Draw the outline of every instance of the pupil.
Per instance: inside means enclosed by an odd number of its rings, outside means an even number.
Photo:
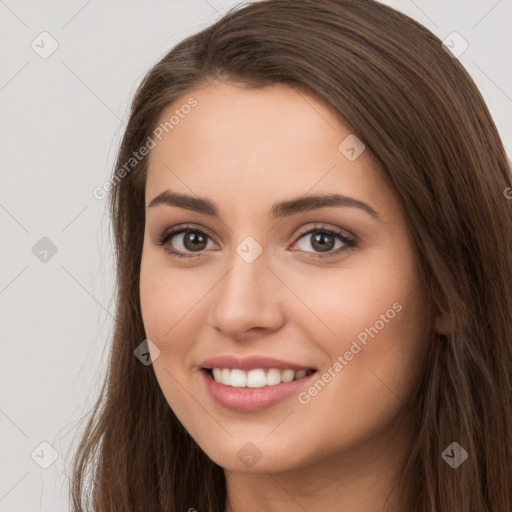
[[[187,249],[196,250],[200,250],[204,248],[204,247],[200,245],[203,244],[204,246],[205,241],[205,237],[199,234],[191,232],[188,232],[185,237],[184,242],[185,247],[187,247]],[[189,246],[189,241],[192,245]],[[198,242],[200,246],[196,245]]]
[[[331,235],[319,233],[313,237],[312,246],[316,249],[325,252],[330,250],[333,246],[333,239],[332,235]],[[326,238],[331,240],[330,243],[326,243],[325,240]]]

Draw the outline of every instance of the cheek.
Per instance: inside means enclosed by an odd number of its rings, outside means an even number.
[[[403,406],[410,397],[421,376],[428,348],[429,333],[426,303],[426,296],[423,289],[413,275],[405,271],[391,274],[377,282],[374,288],[374,301],[366,313],[362,306],[358,316],[360,324],[351,331],[352,337],[362,349],[354,359],[358,363],[350,368],[362,400],[367,403],[372,401],[377,409],[382,402],[381,414],[385,416]],[[387,412],[384,403],[390,408]]]
[[[193,307],[193,302],[198,300],[195,296],[198,292],[192,292],[184,279],[182,274],[169,272],[156,257],[143,256],[141,263],[140,282],[140,298],[142,317],[146,337],[150,339],[160,350],[159,356],[154,361],[152,366],[159,385],[168,403],[176,413],[186,411],[186,397],[183,393],[182,383],[185,381],[184,368],[189,365],[188,356],[195,334],[190,330]],[[192,433],[193,428],[188,427]]]
[[[181,365],[189,363],[184,360],[203,323],[199,319],[199,315],[204,315],[205,299],[209,290],[214,284],[211,277],[201,275],[201,271],[197,269],[171,269],[162,262],[161,256],[157,254],[143,254],[140,275],[140,297],[142,318],[146,336],[159,347],[162,357],[157,360],[155,366],[161,365],[177,367],[177,361]]]
[[[179,279],[173,279],[173,274],[170,274],[168,269],[164,268],[154,255],[143,252],[140,275],[140,300],[143,323],[147,337],[159,346],[162,351],[170,340],[174,337],[178,320],[184,315],[185,302],[189,299],[189,295],[183,293],[183,285]]]
[[[425,299],[426,295],[416,272],[412,255],[405,248],[401,251],[396,247],[369,252],[346,268],[326,269],[321,273],[317,271],[305,274],[297,282],[296,294],[304,300],[312,314],[295,315],[296,319],[334,363],[340,355],[348,362],[341,372],[350,382],[350,386],[356,386],[365,401],[382,393],[385,386],[372,372],[380,376],[386,385],[408,392],[416,382],[421,370],[428,344],[428,319]]]
[[[140,300],[143,323],[148,338],[153,339],[161,338],[164,332],[164,315],[161,313],[165,310],[168,299],[167,296],[170,291],[161,277],[163,272],[160,272],[150,256],[148,256],[146,251],[143,251],[141,264],[139,288],[140,286]]]
[[[296,304],[304,310],[305,305],[312,314],[297,315],[296,319],[303,318],[317,329],[318,335],[330,343],[342,345],[367,327],[371,326],[380,319],[380,315],[389,310],[389,316],[394,316],[393,304],[397,302],[403,303],[410,288],[414,284],[415,276],[408,271],[404,264],[397,265],[394,257],[382,249],[347,261],[347,266],[319,269],[314,267],[301,273],[300,279],[290,276],[288,280],[294,283],[294,291],[303,304]]]
[[[384,315],[384,320],[375,320],[374,316],[361,328],[354,326],[337,350],[332,350],[332,361],[339,361],[338,356],[343,357],[343,368],[334,379],[335,383],[329,390],[329,400],[339,405],[333,415],[333,422],[347,429],[348,435],[371,435],[395,421],[399,413],[409,401],[422,375],[428,343],[426,328],[420,319],[422,314],[421,301],[408,295],[403,295],[395,304],[399,302],[402,307],[393,308],[394,317],[390,314],[386,315],[386,309],[379,309]]]

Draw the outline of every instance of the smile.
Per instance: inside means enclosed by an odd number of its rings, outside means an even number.
[[[260,368],[254,369],[247,372],[239,369],[219,368],[202,368],[200,373],[205,386],[211,397],[220,405],[228,409],[240,412],[253,412],[268,408],[300,392],[301,389],[309,383],[316,370],[310,369],[293,370],[289,369],[282,370],[275,368],[265,370]]]
[[[266,369],[260,368],[247,371],[241,369],[219,368],[210,369],[212,376],[216,382],[221,383],[227,386],[242,388],[246,387],[251,388],[258,388],[268,386],[272,386],[293,381],[302,378],[311,374],[315,370],[309,369],[302,369],[297,371],[290,369],[280,369],[276,368]]]

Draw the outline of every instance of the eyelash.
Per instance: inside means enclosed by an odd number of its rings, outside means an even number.
[[[310,255],[310,257],[317,259],[331,258],[336,256],[343,252],[350,252],[357,244],[355,240],[344,235],[339,231],[328,228],[322,225],[315,224],[313,228],[298,234],[296,241],[309,234],[316,233],[330,235],[338,238],[344,243],[344,247],[340,248],[333,252],[325,253],[311,253],[308,251],[302,251]],[[163,246],[174,236],[186,232],[192,232],[211,239],[211,237],[202,230],[190,225],[184,225],[163,233],[154,242],[156,245]],[[166,252],[173,257],[182,258],[199,258],[204,257],[204,252],[196,253],[184,253],[166,248]]]

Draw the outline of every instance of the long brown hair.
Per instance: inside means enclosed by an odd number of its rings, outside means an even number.
[[[409,406],[416,411],[412,445],[397,488],[413,490],[408,512],[510,512],[512,508],[512,210],[512,174],[500,137],[480,92],[460,62],[449,54],[435,35],[411,18],[373,0],[269,0],[236,6],[209,27],[179,43],[148,72],[136,93],[112,177],[109,204],[112,218],[117,268],[117,308],[107,377],[81,438],[73,463],[71,499],[74,512],[83,511],[89,505],[95,511],[197,511],[224,512],[226,499],[225,473],[199,447],[177,419],[164,397],[152,369],[134,357],[134,350],[145,338],[139,299],[139,276],[145,218],[145,183],[147,156],[127,171],[126,164],[152,135],[162,111],[178,98],[215,81],[231,81],[249,88],[283,83],[321,99],[361,139],[400,198],[407,218],[420,271],[434,308],[448,317],[450,329],[441,333],[432,328],[423,379]],[[441,454],[453,442],[459,443],[469,456],[456,470],[449,466]]]

